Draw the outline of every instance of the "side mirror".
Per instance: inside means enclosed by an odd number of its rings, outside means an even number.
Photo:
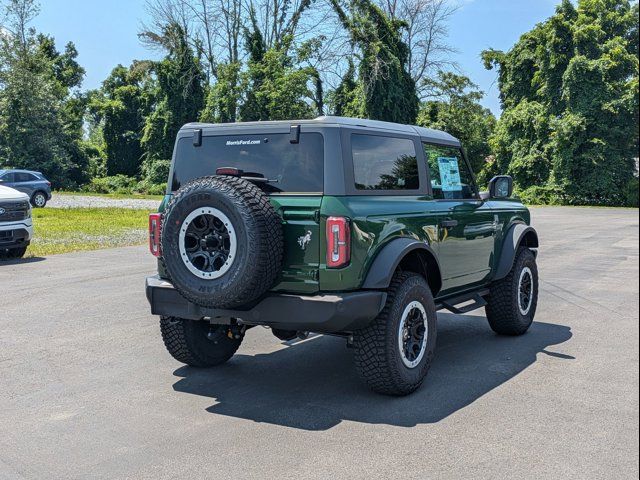
[[[499,199],[503,199],[510,198],[513,193],[513,180],[511,176],[503,175],[501,176],[497,176],[491,179],[489,183],[489,198]]]

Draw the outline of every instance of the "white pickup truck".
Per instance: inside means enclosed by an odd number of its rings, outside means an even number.
[[[13,258],[22,258],[26,252],[33,235],[33,229],[30,200],[28,195],[8,187],[0,186],[0,259]]]

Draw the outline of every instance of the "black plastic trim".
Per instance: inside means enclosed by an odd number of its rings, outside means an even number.
[[[438,267],[438,271],[441,272],[437,256],[428,243],[411,238],[404,237],[395,239],[382,248],[370,267],[362,287],[368,289],[387,289],[391,283],[392,278],[396,269],[404,257],[411,252],[415,250],[422,250],[429,253],[434,259]],[[440,285],[442,285],[442,278],[438,279]],[[434,291],[434,296],[438,293]]]
[[[29,233],[26,229],[22,228],[17,228],[13,230],[3,230],[3,232],[11,232],[12,235],[9,237],[0,238],[0,248],[3,249],[14,248],[28,246],[30,243],[29,237]]]
[[[533,248],[537,248],[539,244],[536,230],[532,227],[525,224],[516,224],[509,229],[503,238],[501,255],[498,264],[493,280],[499,280],[507,276],[510,271],[511,271],[517,251],[523,239],[527,234],[532,233],[535,239],[535,244],[530,247]]]
[[[269,294],[254,305],[245,309],[231,310],[200,307],[183,298],[168,281],[153,276],[146,279],[146,294],[151,307],[152,314],[196,320],[209,319],[214,323],[216,318],[224,319],[235,318],[248,325],[264,325],[285,330],[294,330],[320,332],[347,332],[366,327],[383,309],[387,294],[381,291],[362,291],[313,295]]]

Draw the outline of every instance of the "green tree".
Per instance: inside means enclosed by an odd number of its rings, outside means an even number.
[[[113,69],[108,78],[104,81],[101,89],[93,95],[89,107],[97,116],[97,121],[104,143],[105,165],[105,174],[111,176],[121,174],[129,176],[136,176],[140,174],[143,152],[141,141],[146,116],[150,113],[151,101],[149,89],[149,83],[148,62],[134,62],[130,69],[119,65]]]
[[[507,53],[491,50],[482,53],[487,68],[498,67],[501,98],[504,111],[491,142],[495,149],[497,165],[508,168],[520,189],[544,185],[551,189],[560,201],[585,204],[618,204],[629,203],[625,193],[634,182],[635,163],[638,153],[638,3],[632,4],[627,0],[579,0],[576,8],[569,0],[564,0],[557,8],[555,15],[521,37],[517,44]]]
[[[313,94],[309,88],[309,84],[315,83],[317,73],[311,68],[301,68],[296,66],[289,52],[292,40],[291,36],[282,38],[275,47],[267,48],[261,31],[257,23],[254,12],[251,17],[251,28],[245,29],[245,36],[246,48],[249,54],[247,69],[242,75],[243,94],[244,100],[239,108],[241,121],[296,119],[310,118],[314,116],[314,110],[310,105]]]
[[[213,122],[218,123],[235,122],[237,118],[237,114],[242,93],[242,88],[240,82],[241,66],[240,62],[225,64],[219,64],[217,67],[217,81],[209,90],[205,107],[200,116],[200,120],[204,122]]]
[[[153,93],[154,107],[152,113],[146,118],[141,142],[144,153],[144,163],[143,168],[148,168],[154,161],[170,161],[177,131],[186,123],[197,121],[204,106],[205,92],[205,76],[200,62],[189,45],[186,33],[180,25],[170,23],[165,30],[167,41],[168,54],[162,61],[156,62],[151,66],[156,78],[156,87]]]
[[[364,107],[365,103],[361,84],[357,81],[355,64],[350,58],[348,62],[348,67],[337,88],[330,94],[329,99],[330,107],[334,115],[358,118],[363,118],[365,115]]]
[[[330,0],[344,28],[349,32],[353,45],[359,49],[361,56],[358,71],[358,78],[362,95],[358,95],[358,90],[348,90],[349,94],[362,99],[362,106],[357,106],[356,102],[350,101],[345,104],[350,106],[345,112],[362,112],[362,116],[373,119],[409,124],[414,124],[417,118],[419,105],[415,82],[408,70],[409,48],[402,38],[402,30],[407,26],[406,22],[391,18],[370,0],[351,0],[348,11],[340,5],[339,0]],[[353,75],[348,70],[347,75]],[[339,103],[340,109],[343,104]]]
[[[485,96],[469,78],[453,73],[440,71],[436,79],[425,81],[425,90],[431,99],[422,104],[417,121],[418,125],[447,131],[462,141],[474,171],[479,174],[485,166],[486,160],[491,154],[491,149],[489,145],[489,138],[495,127],[496,120],[492,113],[478,102]]]
[[[5,3],[7,21],[1,26],[0,43],[0,156],[5,164],[10,166],[40,170],[48,176],[57,187],[72,187],[87,181],[88,160],[82,139],[82,122],[85,100],[77,91],[85,72],[76,61],[77,52],[72,43],[67,45],[64,52],[58,52],[51,37],[40,35],[29,25],[39,12],[38,4],[33,0],[11,0]]]

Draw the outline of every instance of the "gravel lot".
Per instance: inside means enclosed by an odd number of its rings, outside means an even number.
[[[121,199],[87,195],[69,195],[54,193],[51,200],[47,205],[47,208],[104,208],[108,207],[117,208],[144,209],[154,210],[158,208],[160,202],[158,200],[140,199]]]
[[[0,431],[0,479],[173,478],[381,479],[396,478],[638,479],[638,210],[535,208],[532,216],[540,234],[541,297],[536,321],[526,335],[514,339],[492,334],[482,313],[464,316],[440,315],[436,360],[422,389],[407,398],[389,398],[369,393],[358,381],[352,363],[352,354],[340,339],[319,336],[294,345],[280,343],[264,328],[251,329],[237,356],[220,369],[198,370],[179,365],[164,351],[156,318],[149,315],[142,279],[154,271],[154,260],[142,246],[54,256],[0,265]]]

